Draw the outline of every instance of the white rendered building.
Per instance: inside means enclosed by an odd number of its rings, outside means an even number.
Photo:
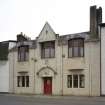
[[[61,35],[56,34],[49,24],[46,21],[46,23],[38,36],[35,40],[31,40],[23,35],[22,33],[18,35],[17,36],[17,42],[16,46],[12,49],[11,49],[9,53],[10,71],[10,85],[9,90],[11,93],[26,94],[26,93],[31,94],[35,94],[56,95],[74,95],[95,96],[100,96],[100,64],[100,38],[98,28],[98,23],[99,25],[102,21],[102,10],[101,8],[97,9],[95,5],[90,8],[90,30],[89,32],[85,32],[73,34],[64,35],[60,36]]]
[[[9,65],[8,56],[9,50],[15,46],[16,45],[16,41],[2,41],[4,42],[0,42],[0,92],[9,92]]]

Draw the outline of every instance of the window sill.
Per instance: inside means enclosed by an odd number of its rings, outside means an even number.
[[[67,57],[72,59],[75,58],[73,59],[78,58],[84,58],[84,56],[80,56],[76,57],[75,56],[73,57]]]
[[[29,62],[29,60],[24,60],[26,61],[16,61],[21,63],[24,62]]]
[[[19,88],[30,88],[28,87],[16,87]]]
[[[74,87],[70,88],[67,89],[85,89],[83,88],[77,88]]]
[[[40,58],[43,59],[54,59],[56,57],[50,57],[48,58]]]

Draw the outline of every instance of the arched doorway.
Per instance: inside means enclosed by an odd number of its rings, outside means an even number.
[[[50,67],[46,66],[48,67],[42,67],[37,73],[38,76],[43,79],[43,94],[47,95],[51,95],[52,93],[53,88],[52,90],[53,82],[53,77],[58,73]]]
[[[43,93],[47,95],[53,94],[52,93],[52,77],[43,77]]]

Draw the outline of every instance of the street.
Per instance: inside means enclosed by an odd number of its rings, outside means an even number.
[[[4,94],[0,94],[0,105],[105,105],[105,97],[81,97],[77,96],[79,97],[71,96],[45,96],[35,95],[37,96],[33,95],[18,95]]]

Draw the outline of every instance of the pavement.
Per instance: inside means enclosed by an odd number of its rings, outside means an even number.
[[[37,95],[27,95],[11,94],[0,94],[0,105],[105,105],[105,97],[87,97],[85,96],[86,97],[80,96],[53,96]]]

